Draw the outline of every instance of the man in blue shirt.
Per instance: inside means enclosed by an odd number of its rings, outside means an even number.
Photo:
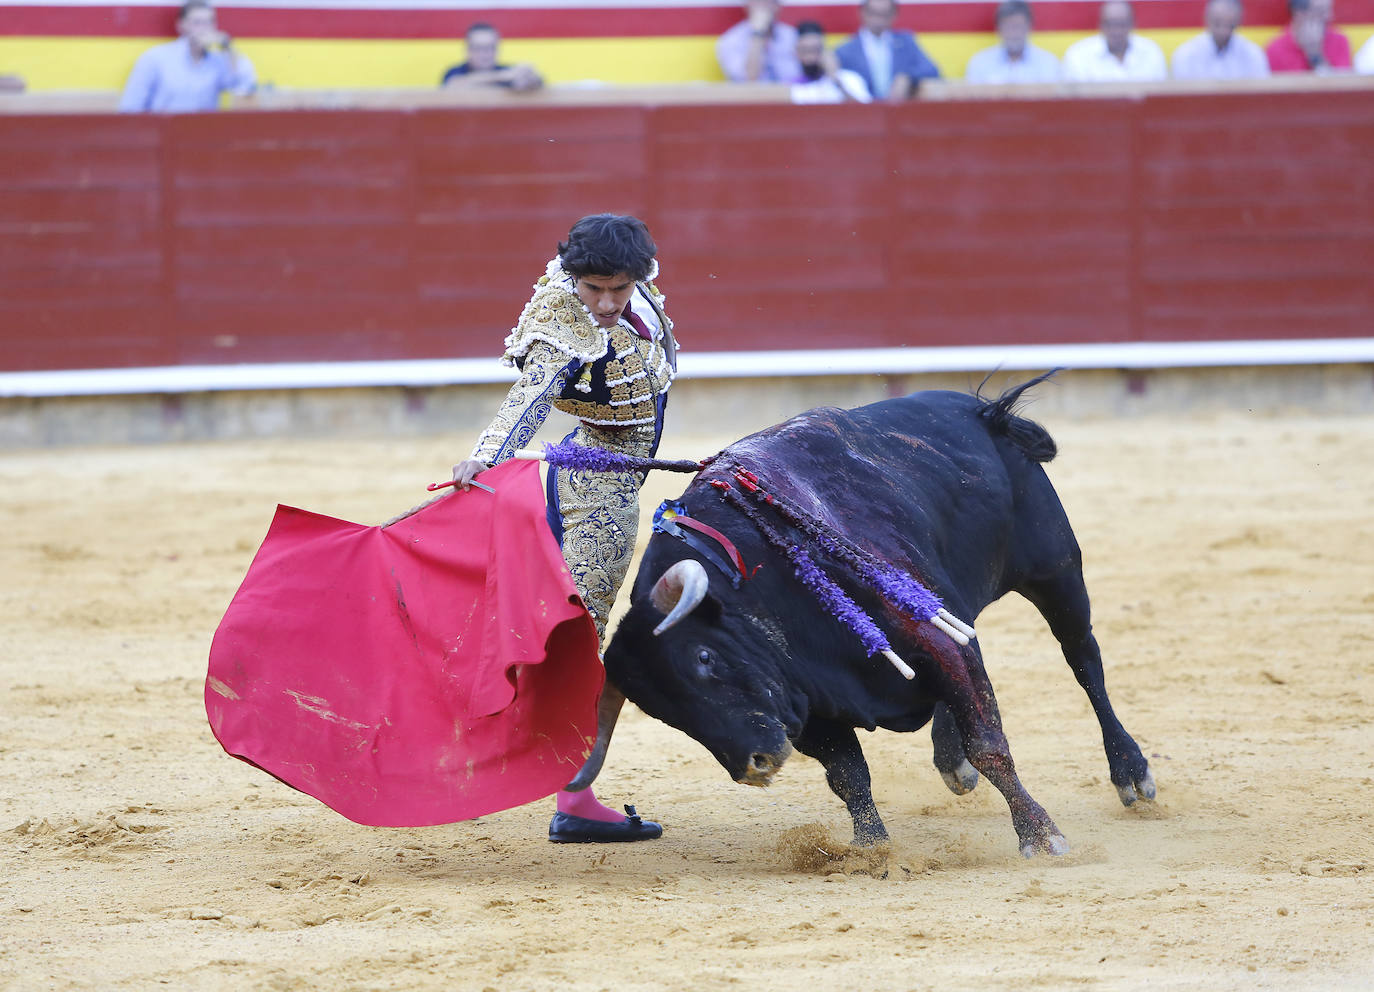
[[[217,110],[222,92],[245,94],[252,91],[256,81],[253,65],[233,48],[232,39],[218,28],[214,8],[205,0],[192,0],[181,6],[177,22],[178,40],[154,47],[139,57],[128,80],[119,105],[120,111],[188,112]]]
[[[1025,0],[1002,0],[996,10],[996,23],[1000,44],[976,53],[970,60],[965,77],[968,83],[1012,84],[1017,83],[1046,83],[1059,81],[1060,75],[1059,61],[1052,54],[1031,44],[1029,40],[1032,24],[1031,8]]]
[[[864,78],[874,99],[901,102],[913,96],[919,79],[940,77],[939,69],[920,47],[911,31],[892,31],[897,12],[897,0],[862,0],[860,5],[861,29],[854,37],[837,48],[835,53],[842,68],[854,71]]]

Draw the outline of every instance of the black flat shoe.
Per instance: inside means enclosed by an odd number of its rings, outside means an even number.
[[[588,819],[560,812],[554,813],[549,830],[549,841],[556,843],[606,843],[638,841],[659,838],[662,833],[662,827],[659,823],[641,820],[633,805],[625,805],[627,817],[618,823]]]

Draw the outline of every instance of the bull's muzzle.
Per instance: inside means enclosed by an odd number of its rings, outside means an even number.
[[[784,742],[783,748],[777,752],[769,754],[758,752],[752,753],[742,776],[735,780],[740,784],[762,787],[770,785],[773,777],[791,755],[792,749],[790,742]]]

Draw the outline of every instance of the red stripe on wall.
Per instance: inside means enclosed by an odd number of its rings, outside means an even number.
[[[448,38],[461,36],[469,23],[486,20],[508,37],[555,38],[681,36],[717,35],[740,20],[740,12],[732,8],[514,9],[496,8],[472,10],[392,10],[228,8],[220,11],[221,26],[244,37],[333,38]],[[0,36],[165,36],[174,33],[174,9],[112,5],[80,7],[29,5],[0,8]],[[920,32],[981,32],[993,30],[993,2],[909,4],[901,8],[898,26]],[[1037,0],[1034,7],[1038,30],[1092,30],[1097,24],[1098,4],[1068,0]],[[1151,0],[1134,5],[1140,28],[1201,27],[1201,0]],[[833,33],[847,33],[857,28],[857,13],[848,7],[788,5],[784,16],[791,23],[815,19]],[[1288,21],[1286,0],[1252,0],[1247,5],[1247,24],[1278,25]],[[1342,23],[1374,23],[1374,0],[1342,0],[1339,11]]]
[[[606,210],[643,216],[661,249],[662,283],[684,344],[695,352],[767,349],[1367,337],[1374,321],[1374,104],[1362,90],[1117,99],[828,106],[552,107],[158,115],[0,116],[0,369],[19,370],[258,362],[494,356],[557,241],[577,215]]]

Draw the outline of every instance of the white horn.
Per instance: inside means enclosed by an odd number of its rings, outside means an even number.
[[[668,568],[654,586],[650,596],[652,604],[659,610],[667,614],[662,622],[652,631],[656,637],[691,613],[702,601],[708,591],[709,581],[704,565],[693,559],[684,559]]]

